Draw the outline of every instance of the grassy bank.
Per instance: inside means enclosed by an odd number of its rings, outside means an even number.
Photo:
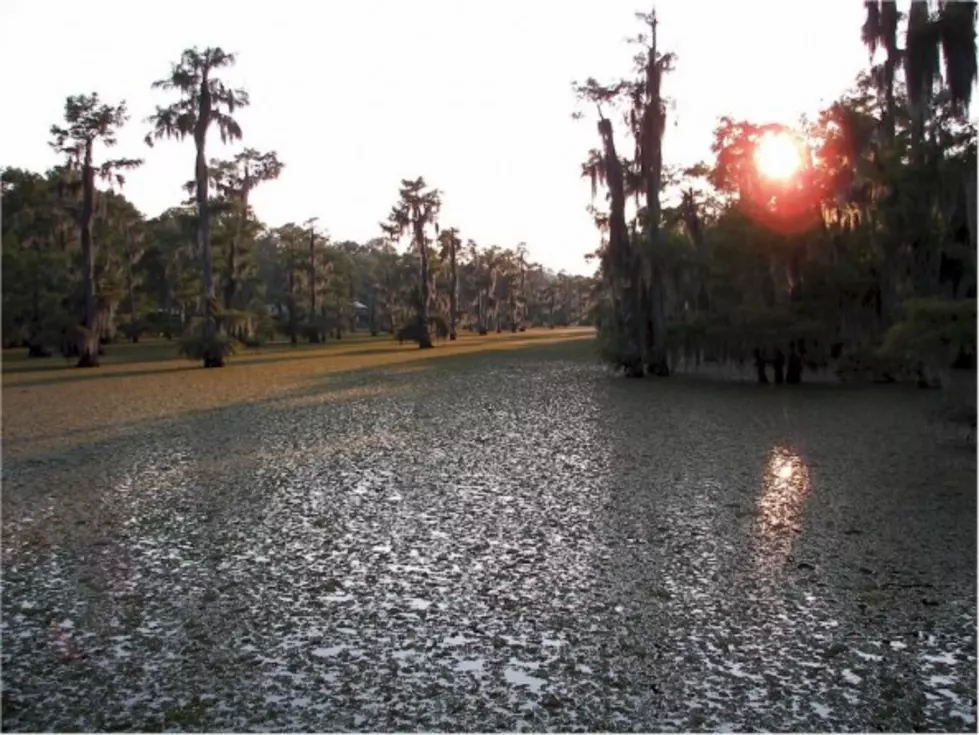
[[[433,361],[470,356],[487,356],[512,350],[539,350],[592,340],[594,330],[577,328],[482,336],[465,334],[457,342],[444,342],[429,350],[419,350],[415,344],[400,345],[388,335],[376,337],[357,336],[323,345],[303,345],[296,347],[281,343],[244,351],[233,357],[225,369],[209,370],[176,355],[176,344],[162,341],[109,346],[101,368],[79,371],[62,358],[28,359],[25,351],[5,351],[2,363],[2,430],[4,455],[10,456],[54,449],[77,438],[88,440],[116,435],[153,420],[177,417],[185,413],[256,401],[304,399],[315,393],[321,401],[350,394],[384,390],[383,369],[421,369]],[[323,389],[332,382],[335,391]]]

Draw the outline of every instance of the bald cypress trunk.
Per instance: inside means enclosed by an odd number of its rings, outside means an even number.
[[[237,274],[238,266],[237,259],[238,249],[243,233],[248,210],[248,200],[251,183],[247,171],[240,196],[239,205],[241,209],[236,216],[235,229],[228,249],[227,272],[227,279],[224,292],[224,305],[226,310],[234,309],[234,300],[237,289]]]
[[[457,262],[456,258],[457,252],[457,242],[453,233],[449,243],[450,271],[450,284],[449,307],[450,311],[449,326],[449,338],[451,342],[457,339],[457,333],[456,329],[458,306],[458,285]]]
[[[94,213],[95,183],[92,143],[86,145],[82,171],[83,191],[79,225],[81,232],[83,286],[84,293],[83,320],[83,329],[79,331],[78,347],[79,357],[76,367],[97,367],[99,363],[98,355],[99,335],[96,308],[94,282],[94,247],[92,235],[92,228]]]
[[[418,341],[420,349],[428,349],[433,347],[429,327],[429,307],[430,295],[429,274],[428,251],[424,231],[424,223],[416,211],[414,233],[416,246],[420,255],[420,274],[418,314]]]
[[[642,337],[644,330],[640,298],[641,280],[636,264],[624,214],[625,203],[624,182],[621,162],[617,155],[611,122],[603,117],[598,124],[598,130],[603,142],[603,160],[607,185],[610,193],[609,244],[607,250],[608,275],[613,295],[613,327],[611,337],[619,353],[615,358],[629,377],[641,377],[643,373],[642,360]]]
[[[213,263],[211,247],[211,231],[208,169],[206,159],[206,135],[210,120],[211,108],[211,100],[208,76],[205,72],[200,86],[197,123],[194,132],[196,155],[195,175],[196,179],[196,200],[198,211],[197,238],[199,251],[202,259],[202,290],[204,317],[204,327],[203,331],[204,349],[203,366],[207,368],[224,366],[224,357],[217,343],[218,326],[215,311],[215,287],[213,275]]]
[[[311,227],[309,235],[308,250],[308,262],[309,284],[310,316],[309,321],[311,322],[310,335],[318,342],[320,331],[318,326],[314,323],[316,319],[316,297],[317,275],[315,259],[315,233]]]
[[[646,104],[643,112],[642,135],[642,161],[646,192],[646,218],[645,227],[651,261],[649,269],[649,314],[647,344],[650,353],[646,355],[646,361],[653,375],[665,376],[669,374],[666,345],[666,325],[663,268],[661,260],[660,225],[660,194],[662,171],[662,138],[664,126],[664,118],[661,95],[661,83],[662,71],[657,56],[656,19],[651,20],[651,40],[646,67]]]
[[[130,327],[131,331],[130,338],[133,343],[138,343],[139,339],[139,331],[137,323],[137,310],[135,296],[135,288],[133,270],[133,261],[135,257],[132,249],[131,234],[127,232],[127,286],[130,309]]]

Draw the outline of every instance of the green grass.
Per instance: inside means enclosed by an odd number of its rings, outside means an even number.
[[[479,335],[465,333],[455,342],[444,341],[431,350],[420,350],[415,344],[400,344],[388,334],[374,338],[358,335],[321,345],[272,344],[259,349],[246,349],[231,358],[224,369],[204,370],[198,363],[178,356],[176,342],[156,341],[108,346],[100,368],[77,369],[61,357],[28,359],[24,350],[6,350],[2,356],[2,431],[4,456],[52,451],[71,443],[115,436],[155,420],[169,419],[190,413],[261,401],[319,402],[382,393],[392,388],[384,373],[420,370],[446,358],[486,357],[512,350],[526,350],[529,359],[539,350],[572,344],[589,345],[595,333],[590,327]]]
[[[591,328],[536,329],[520,333],[505,332],[483,336],[462,332],[456,342],[442,341],[431,351],[420,351],[415,343],[400,344],[390,335],[384,334],[373,337],[365,333],[350,335],[341,340],[332,340],[324,344],[301,344],[293,346],[288,341],[282,340],[257,348],[242,348],[229,359],[229,365],[265,360],[294,359],[313,354],[322,357],[364,355],[363,366],[368,367],[385,354],[419,353],[434,357],[464,353],[478,346],[480,351],[503,349],[579,338],[595,334]],[[128,366],[141,370],[154,370],[160,368],[160,363],[172,363],[173,369],[185,369],[194,363],[178,354],[178,343],[157,338],[134,343],[122,342],[106,346],[101,366],[116,375],[118,366]],[[26,349],[3,350],[0,368],[4,384],[20,382],[14,375],[43,373],[62,379],[84,379],[94,372],[74,369],[76,358],[64,358],[59,355],[48,358],[28,358]]]
[[[127,365],[173,361],[188,362],[178,352],[178,341],[159,338],[142,339],[139,343],[121,342],[104,347],[106,353],[101,359],[103,366]],[[376,347],[399,347],[398,343],[389,335],[370,336],[365,333],[351,335],[339,341],[331,341],[325,344],[301,344],[293,346],[286,340],[280,340],[259,348],[240,348],[236,356],[231,359],[280,353],[295,354],[311,350],[320,351],[326,349],[347,351],[352,345]],[[65,358],[57,354],[50,358],[28,358],[26,349],[3,350],[1,371],[4,376],[26,372],[34,373],[38,372],[61,371],[72,368],[78,358]]]

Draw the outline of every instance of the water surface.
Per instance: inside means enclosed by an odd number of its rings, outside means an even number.
[[[640,382],[611,378],[590,362],[538,350],[350,377],[377,390],[351,390],[348,400],[230,407],[148,427],[124,438],[4,464],[3,673],[5,730],[575,730],[976,731],[976,456],[928,424],[929,394],[900,389],[764,388],[687,379]]]

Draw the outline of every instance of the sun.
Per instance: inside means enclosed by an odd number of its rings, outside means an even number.
[[[764,135],[757,144],[754,157],[756,165],[760,174],[768,179],[781,180],[787,180],[802,167],[802,159],[798,144],[793,137],[787,133],[779,132],[771,132]]]

